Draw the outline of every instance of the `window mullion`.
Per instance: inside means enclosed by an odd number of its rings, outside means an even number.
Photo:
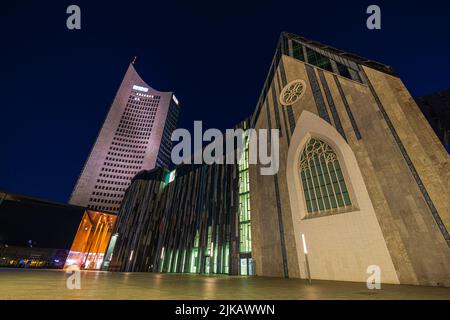
[[[323,153],[318,159],[319,164],[323,179],[324,183],[324,186],[327,193],[327,200],[330,208],[332,207],[331,204],[329,191],[327,186],[326,183],[325,175],[321,161],[321,158],[324,158],[325,161],[325,158]],[[325,203],[325,199],[323,199],[324,204]],[[325,207],[326,209],[326,206]]]
[[[336,203],[336,207],[339,207],[339,204],[337,199],[336,190],[333,183],[333,178],[331,174],[331,172],[328,167],[329,161],[326,160],[327,170],[330,181],[330,184],[333,191],[333,198],[334,198]]]
[[[311,206],[311,212],[314,212],[312,204],[312,198],[310,189],[308,181],[308,170],[310,173],[311,181],[313,185],[313,191],[314,189],[314,183],[312,177],[311,171],[309,167],[309,161],[308,163],[308,168],[304,170],[306,179],[305,179],[307,186],[307,188],[310,200]],[[315,198],[315,201],[317,201],[317,198]]]
[[[345,202],[343,197],[343,193],[341,187],[338,175],[337,176],[336,168],[334,164],[334,163],[337,160],[333,161],[332,160],[332,164],[334,169],[334,174],[336,177],[336,179],[339,189],[342,199],[342,201],[345,207]],[[338,202],[338,206],[339,208],[339,204]]]
[[[312,184],[315,197],[315,201],[317,210],[315,211],[319,211],[318,198],[316,190],[316,188],[313,176],[312,174],[313,172],[311,168],[310,162],[308,160],[308,168],[310,173],[311,179]]]
[[[317,183],[318,183],[318,187],[321,197],[320,201],[321,200],[324,210],[326,209],[325,203],[324,201],[324,197],[321,189],[319,176],[317,168],[318,167],[316,162],[316,158],[319,159],[317,154],[317,156],[312,157],[314,163],[316,175]],[[319,162],[318,160],[320,167],[320,159]],[[319,211],[321,211],[319,206]]]

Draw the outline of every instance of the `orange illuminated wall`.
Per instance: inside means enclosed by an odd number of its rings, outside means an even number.
[[[90,210],[86,210],[83,216],[65,264],[65,268],[74,267],[78,267],[81,269],[100,269],[116,222],[117,217],[116,215]]]

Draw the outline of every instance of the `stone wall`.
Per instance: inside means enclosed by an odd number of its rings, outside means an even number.
[[[442,284],[449,285],[450,275],[450,253],[445,238],[445,230],[449,223],[449,160],[447,154],[399,78],[365,67],[361,67],[362,83],[338,76],[287,56],[283,55],[256,122],[255,128],[280,128],[280,169],[277,176],[260,176],[258,166],[250,166],[253,218],[252,230],[254,255],[257,275],[274,276],[305,277],[305,269],[299,242],[298,226],[303,223],[305,234],[315,232],[307,241],[311,246],[310,261],[312,276],[318,279],[364,281],[366,264],[370,262],[370,253],[375,257],[376,263],[382,264],[382,282],[433,285]],[[322,116],[320,120],[330,124],[349,147],[355,158],[373,213],[355,211],[313,219],[297,221],[291,209],[292,200],[289,195],[286,168],[289,147],[292,143],[294,130],[303,111]],[[279,94],[285,84],[296,79],[302,79],[307,83],[305,95],[292,106],[281,106],[278,101]],[[344,237],[341,243],[335,241],[337,233]],[[436,216],[443,221],[440,229]]]

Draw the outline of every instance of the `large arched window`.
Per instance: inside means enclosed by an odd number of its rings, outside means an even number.
[[[309,217],[322,213],[323,211],[346,207],[351,205],[351,201],[341,168],[335,152],[329,145],[322,141],[317,139],[311,138],[306,145],[300,157],[300,174]]]

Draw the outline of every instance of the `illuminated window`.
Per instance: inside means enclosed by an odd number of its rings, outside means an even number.
[[[245,138],[245,148],[243,153],[239,162],[239,211],[240,233],[240,252],[243,253],[252,252],[251,235],[251,221],[250,198],[250,185],[249,181],[248,144],[248,135]]]
[[[148,92],[148,88],[136,85],[133,85],[133,89],[135,90],[144,92]]]
[[[300,158],[300,172],[307,209],[309,216],[313,216],[313,214],[328,210],[346,207],[351,205],[351,201],[341,168],[335,152],[329,145],[317,139],[311,138],[307,144]]]
[[[190,269],[189,272],[192,273],[196,273],[198,272],[199,262],[199,250],[198,248],[200,243],[199,240],[199,235],[198,230],[197,230],[194,241],[194,244],[191,253]]]

